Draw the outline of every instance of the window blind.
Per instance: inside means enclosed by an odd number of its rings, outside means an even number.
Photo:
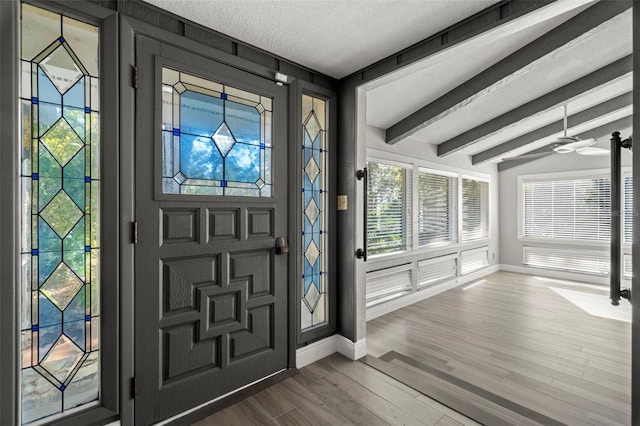
[[[488,253],[488,247],[482,247],[484,248],[474,249],[460,252],[460,259],[461,275],[465,275],[483,268],[489,266]]]
[[[406,216],[406,206],[410,199],[410,190],[408,186],[410,171],[400,166],[369,162],[368,167],[369,176],[368,181],[367,240],[367,251],[372,255],[401,251],[407,249],[407,235],[410,235],[410,224]]]
[[[523,249],[523,262],[525,265],[547,269],[554,269],[598,275],[608,275],[609,271],[609,256],[606,252],[583,250],[556,249],[544,247],[531,247],[525,246]]]
[[[610,180],[606,178],[590,178],[586,179],[570,179],[550,181],[536,181],[524,182],[524,236],[533,238],[592,241],[608,241],[610,237]]]
[[[632,243],[633,237],[633,180],[632,176],[625,176],[623,186],[624,184],[624,219],[623,223],[624,243]]]
[[[418,241],[420,246],[435,245],[433,244],[452,242],[455,238],[454,228],[455,220],[455,213],[454,208],[456,197],[456,191],[457,179],[454,177],[435,174],[420,171],[418,177],[419,216],[418,219]]]
[[[382,303],[389,301],[406,294],[412,291],[412,275],[411,265],[402,265],[402,266],[386,269],[368,272],[366,278],[366,307],[370,307]]]
[[[489,228],[489,186],[488,182],[466,178],[462,178],[462,241],[470,241],[484,238],[488,238]]]
[[[630,254],[626,254],[626,252],[623,256],[623,274],[624,278],[631,279],[633,275],[633,268],[632,255]]]
[[[442,282],[446,280],[455,278],[457,273],[457,260],[458,256],[454,252],[454,254],[437,257],[418,261],[418,274],[417,279],[419,288],[423,288]]]

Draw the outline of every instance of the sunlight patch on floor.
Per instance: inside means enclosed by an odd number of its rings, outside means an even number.
[[[552,290],[573,304],[589,314],[593,316],[597,316],[626,322],[630,323],[632,311],[631,306],[626,300],[621,300],[618,307],[612,305],[608,295],[594,294],[594,293],[571,290],[559,288],[549,287]]]

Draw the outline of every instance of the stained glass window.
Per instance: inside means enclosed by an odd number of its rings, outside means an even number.
[[[266,197],[271,197],[271,158],[272,152],[271,137],[272,99],[168,68],[163,68],[162,80],[163,194],[185,194]]]
[[[325,211],[327,193],[326,186],[327,172],[326,129],[326,101],[312,96],[302,95],[302,160],[303,167],[302,176],[303,228],[301,233],[303,252],[302,261],[303,267],[302,272],[301,329],[305,330],[327,322],[327,292],[326,283],[327,277],[325,265],[325,241],[327,233]]]
[[[99,291],[100,246],[99,213],[100,204],[99,151],[98,27],[29,5],[23,4],[21,22],[21,174],[22,201],[21,282],[21,414],[23,423],[29,423],[99,399],[99,376],[100,314]]]

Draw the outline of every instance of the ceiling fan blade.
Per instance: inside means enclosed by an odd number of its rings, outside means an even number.
[[[604,148],[595,147],[591,146],[576,149],[576,152],[581,155],[593,156],[606,155],[610,154],[610,151],[608,149]]]
[[[596,139],[590,138],[591,139],[580,140],[574,139],[574,141],[566,144],[562,146],[562,151],[569,150],[576,150],[584,148],[593,145],[597,142]]]

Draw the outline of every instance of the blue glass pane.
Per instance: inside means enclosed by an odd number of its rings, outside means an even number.
[[[39,132],[40,137],[50,128],[61,118],[62,114],[62,108],[60,105],[41,102],[38,106],[39,116],[38,114]]]
[[[62,314],[58,308],[43,295],[39,294],[39,337],[38,348],[39,354],[38,358],[40,362],[43,359],[47,352],[59,337],[62,332]]]
[[[64,239],[64,250],[84,250],[85,244],[85,219],[83,216],[75,226]],[[65,252],[65,261],[67,260],[67,256]]]
[[[180,137],[180,168],[182,173],[189,178],[195,179],[216,180],[223,180],[223,166],[222,159],[218,150],[215,146],[212,139],[203,137],[196,137],[182,134]]]
[[[38,229],[39,239],[38,243],[39,251],[39,255],[41,256],[46,253],[59,252],[62,248],[62,243],[60,239],[56,233],[49,227],[43,219],[39,218],[38,221]]]
[[[309,148],[309,150],[312,146],[312,141],[307,131],[303,129],[304,143],[305,148]]]
[[[64,106],[63,111],[64,117],[80,139],[80,140],[85,141],[85,114],[84,109],[73,108]]]
[[[62,100],[62,97],[57,89],[48,77],[40,67],[38,67],[38,98],[40,103],[44,102],[54,104],[61,104]]]
[[[230,101],[227,101],[225,105],[225,120],[236,140],[236,141],[258,145],[260,144],[260,114],[255,107],[245,105]]]
[[[64,311],[64,319],[63,332],[77,344],[83,351],[85,347],[85,290],[83,286]]]
[[[39,143],[39,168],[38,172],[40,177],[62,177],[62,169],[60,165],[54,158],[52,155],[42,143]]]
[[[62,260],[62,256],[61,252],[53,252],[51,253],[42,253],[38,255],[38,282],[41,286],[61,261]]]
[[[71,88],[63,95],[63,105],[82,109],[84,112],[85,102],[85,78],[83,77]]]
[[[230,181],[255,183],[260,177],[260,150],[259,146],[247,145],[241,143],[237,143],[226,157],[225,180]]]
[[[39,177],[38,182],[39,196],[39,200],[38,206],[40,210],[44,208],[59,191],[61,189],[62,181],[60,178],[43,178]]]
[[[311,276],[306,276],[305,274],[304,283],[304,292],[305,294],[313,281],[312,280],[313,277]]]
[[[74,273],[80,277],[83,281],[85,277],[85,261],[86,257],[85,253],[84,248],[81,250],[75,250],[65,251],[64,254],[63,259],[65,263]]]
[[[206,136],[212,136],[223,120],[223,100],[218,98],[191,91],[184,91],[180,98],[180,131],[187,134]]]

